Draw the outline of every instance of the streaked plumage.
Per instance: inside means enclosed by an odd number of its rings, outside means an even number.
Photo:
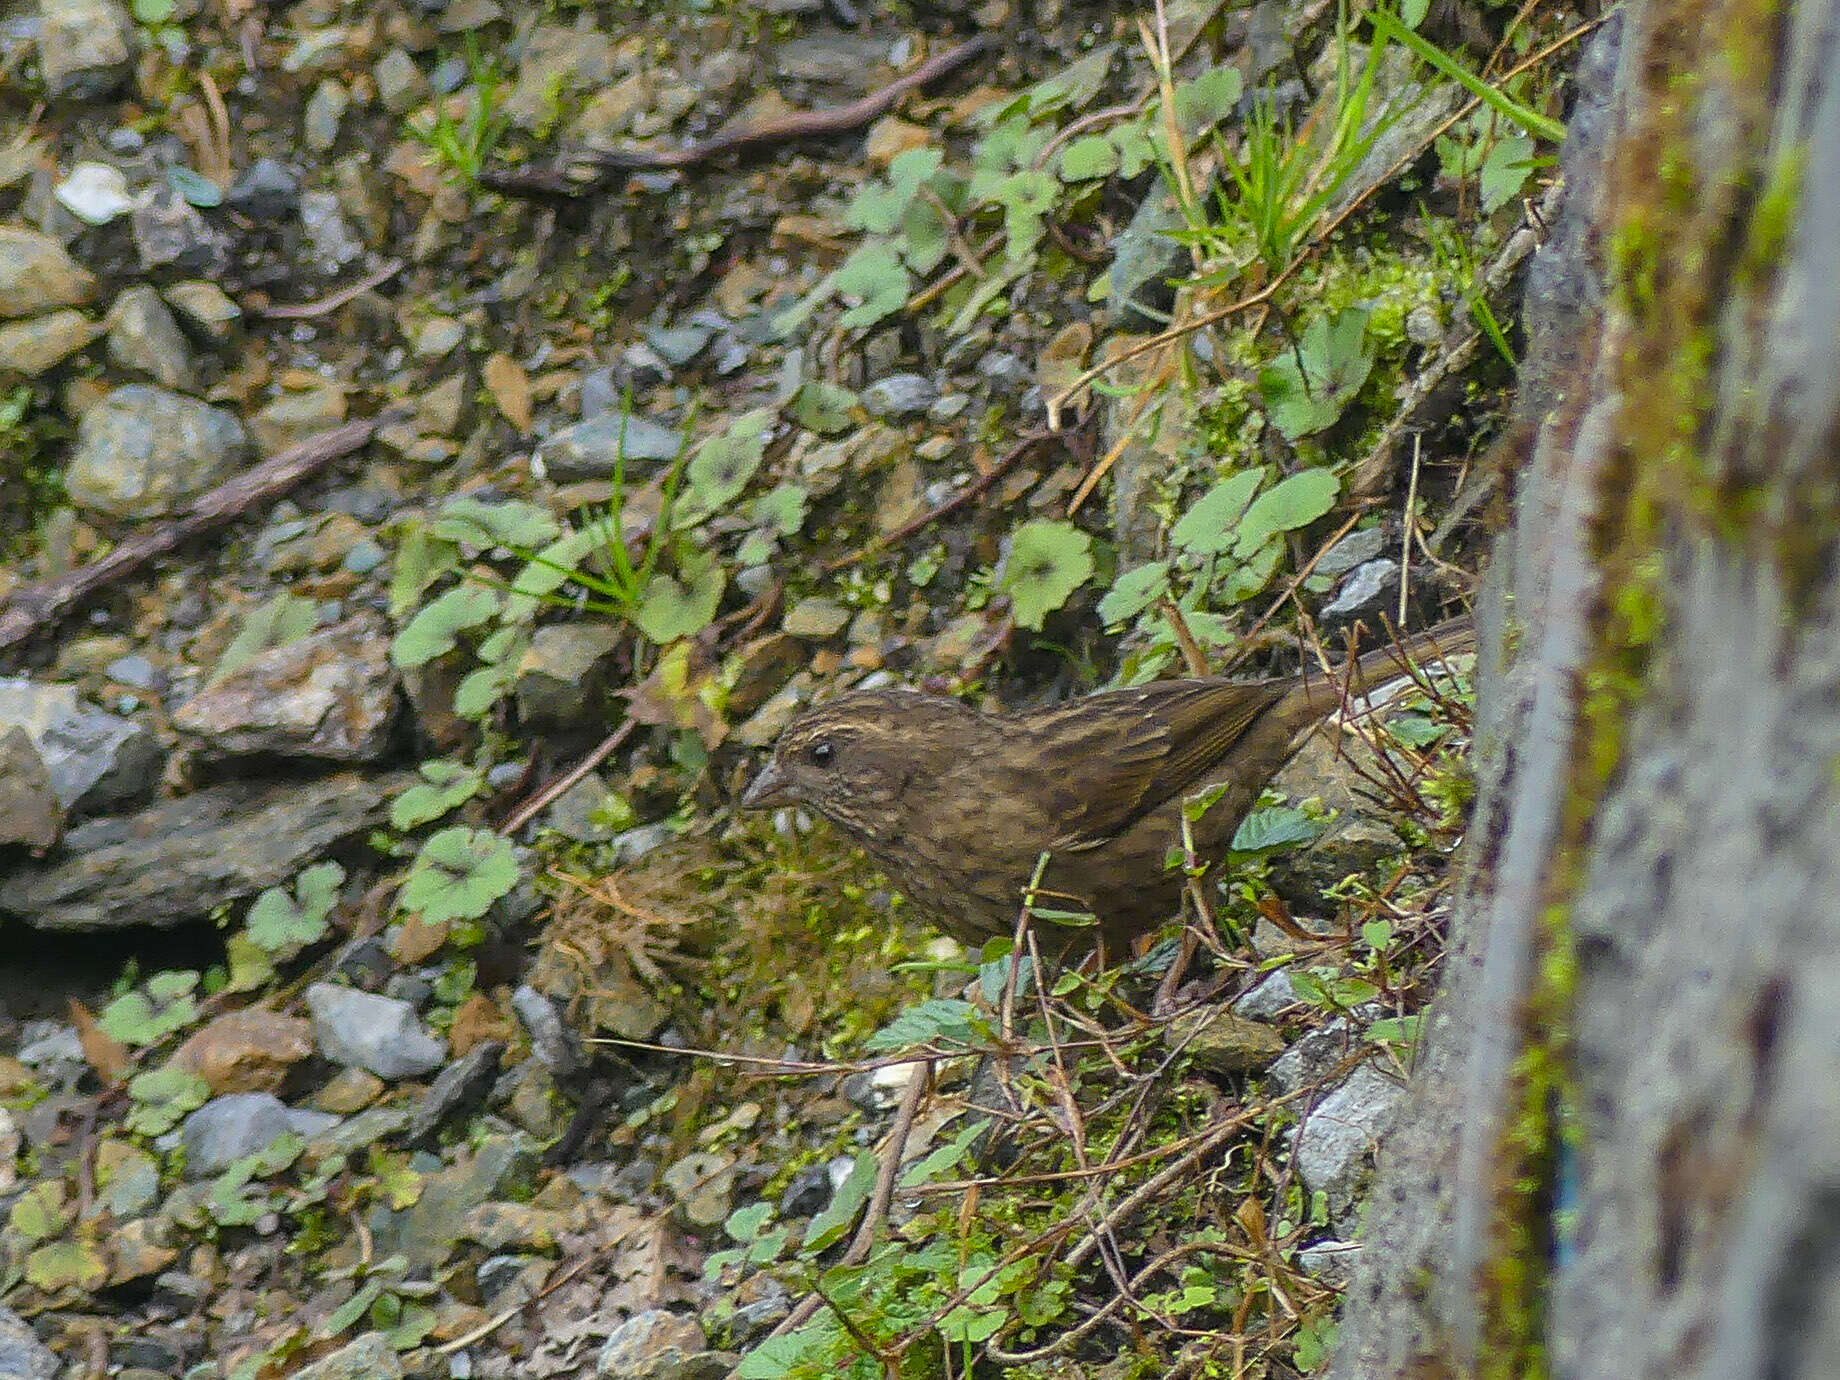
[[[912,901],[969,944],[1010,932],[1041,852],[1052,852],[1041,906],[1093,912],[1114,958],[1129,952],[1130,941],[1177,913],[1183,879],[1163,866],[1169,848],[1179,842],[1183,800],[1221,782],[1227,789],[1193,829],[1202,856],[1218,857],[1266,784],[1299,745],[1303,733],[1340,704],[1345,685],[1355,693],[1402,670],[1403,661],[1462,651],[1474,641],[1468,619],[1458,619],[1364,656],[1343,672],[1251,681],[1186,678],[1096,694],[1061,705],[1013,716],[989,716],[951,699],[909,690],[856,691],[808,711],[787,729],[741,802],[746,808],[805,803],[865,848]]]

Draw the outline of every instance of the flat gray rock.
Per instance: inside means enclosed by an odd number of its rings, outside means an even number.
[[[386,817],[388,797],[401,781],[346,773],[309,783],[232,783],[156,804],[133,815],[91,821],[70,832],[61,859],[20,866],[0,877],[0,910],[42,930],[89,931],[149,926],[164,929],[207,917],[217,906],[244,899],[292,878],[299,869],[341,843],[365,832]]]
[[[173,714],[174,726],[197,737],[206,755],[213,758],[258,754],[352,762],[377,759],[386,753],[400,705],[397,676],[389,660],[389,635],[380,620],[364,615],[263,652],[206,687]]]
[[[65,476],[70,498],[81,508],[120,517],[138,518],[160,516],[182,509],[192,498],[235,474],[249,458],[250,442],[242,424],[232,413],[157,386],[132,384],[117,389],[83,414],[77,444]]]
[[[363,1068],[387,1081],[420,1076],[440,1067],[448,1058],[448,1044],[429,1031],[408,1001],[321,981],[308,988],[305,997],[312,1016],[315,1040],[324,1056],[335,1063]]]
[[[73,685],[0,677],[0,731],[16,727],[24,731],[41,760],[51,786],[65,810],[79,813],[96,812],[148,798],[157,783],[164,756],[153,733],[143,725],[84,704]]]

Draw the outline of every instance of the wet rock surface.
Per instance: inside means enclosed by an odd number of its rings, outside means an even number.
[[[234,783],[151,805],[133,814],[93,820],[68,831],[58,857],[0,872],[0,912],[42,930],[81,931],[141,926],[168,927],[195,921],[217,907],[283,883],[328,850],[359,835],[385,816],[374,781],[348,774],[301,785]]]

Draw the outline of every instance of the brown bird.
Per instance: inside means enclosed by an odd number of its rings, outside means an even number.
[[[1265,680],[1180,679],[1109,691],[1014,716],[989,716],[953,699],[902,689],[856,691],[808,711],[787,728],[740,803],[747,809],[806,804],[863,847],[908,897],[953,935],[974,945],[1011,932],[1042,852],[1051,853],[1037,907],[1092,913],[1113,957],[1128,956],[1132,940],[1170,919],[1179,907],[1185,877],[1164,867],[1169,848],[1180,843],[1184,801],[1214,786],[1226,789],[1192,828],[1198,854],[1218,859],[1267,783],[1318,723],[1352,694],[1404,672],[1408,662],[1452,654],[1474,646],[1470,620],[1461,617],[1360,657],[1350,666]]]

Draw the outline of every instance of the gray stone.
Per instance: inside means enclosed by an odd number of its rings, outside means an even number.
[[[1358,1241],[1328,1240],[1299,1249],[1297,1256],[1298,1265],[1308,1273],[1337,1289],[1346,1289],[1352,1281],[1356,1261],[1363,1249]]]
[[[137,202],[131,217],[132,232],[143,271],[172,267],[183,272],[213,278],[221,277],[229,265],[229,237],[211,225],[173,186],[162,183],[151,187]]]
[[[272,455],[313,435],[341,424],[347,419],[348,409],[344,390],[336,385],[284,391],[260,408],[249,420],[249,428],[259,451],[265,455]]]
[[[586,1064],[572,1031],[562,1021],[550,999],[526,983],[516,988],[512,998],[513,1008],[530,1037],[533,1051],[540,1062],[557,1077],[567,1077],[579,1072]]]
[[[0,1106],[0,1196],[11,1196],[18,1187],[20,1178],[18,1166],[25,1144],[18,1119],[12,1111]]]
[[[43,762],[29,735],[19,726],[0,726],[0,846],[18,844],[37,850],[48,849],[57,842],[63,829],[64,811]]]
[[[668,820],[660,820],[649,824],[636,826],[621,832],[612,841],[608,850],[610,866],[622,866],[631,864],[663,847],[676,837],[677,832]]]
[[[373,67],[372,74],[377,86],[379,99],[389,113],[402,116],[429,98],[431,87],[412,56],[405,50],[399,47],[390,49]]]
[[[82,1066],[86,1061],[80,1034],[74,1026],[47,1021],[32,1021],[24,1024],[16,1053],[20,1062],[43,1073],[54,1081],[62,1081],[63,1075],[73,1068]]]
[[[836,1185],[828,1164],[815,1164],[797,1172],[780,1197],[777,1211],[782,1218],[811,1217],[824,1210],[834,1198]]]
[[[1178,1017],[1169,1025],[1165,1038],[1172,1049],[1181,1049],[1201,1068],[1220,1075],[1262,1070],[1270,1066],[1286,1049],[1281,1036],[1270,1026],[1219,1007],[1204,1007]]]
[[[0,318],[28,317],[57,309],[82,305],[92,300],[98,289],[97,279],[74,260],[57,240],[38,232],[11,225],[0,225]]]
[[[1373,1151],[1397,1119],[1405,1094],[1404,1085],[1365,1063],[1315,1106],[1295,1134],[1293,1162],[1304,1185],[1313,1192],[1326,1192],[1332,1213],[1339,1215],[1350,1206]]]
[[[518,1283],[526,1270],[534,1266],[540,1267],[540,1272],[548,1272],[552,1263],[535,1256],[522,1254],[502,1254],[488,1257],[475,1270],[475,1279],[482,1299],[495,1308],[502,1308],[506,1301],[499,1298],[500,1293]],[[524,1302],[534,1296],[535,1285],[530,1285],[522,1296]]]
[[[429,1031],[408,1002],[323,982],[309,986],[306,997],[313,1021],[316,1041],[322,1053],[335,1063],[363,1068],[388,1081],[421,1076],[441,1066],[448,1058],[447,1043]]]
[[[571,1120],[564,1098],[553,1075],[537,1061],[527,1060],[500,1077],[490,1094],[491,1105],[500,1108],[509,1120],[544,1143],[553,1142],[565,1132]]]
[[[1414,76],[1416,59],[1399,44],[1380,49],[1374,90],[1384,109],[1397,113],[1396,117],[1375,125],[1364,159],[1347,175],[1322,211],[1331,224],[1405,158],[1422,149],[1443,126],[1463,93],[1452,84],[1441,80],[1422,80]],[[1318,82],[1334,83],[1331,55],[1320,53],[1313,75]]]
[[[94,813],[150,797],[165,759],[152,732],[144,726],[83,704],[75,687],[64,684],[45,684],[21,678],[0,680],[0,729],[17,726],[29,736],[63,808],[70,813]]]
[[[91,344],[103,332],[104,327],[76,309],[64,309],[0,325],[0,377],[10,374],[33,377],[52,369]]]
[[[385,995],[406,1002],[419,1012],[425,1009],[432,1000],[434,993],[433,983],[420,973],[396,972],[391,974],[385,985]]]
[[[715,332],[708,325],[690,324],[684,326],[654,328],[646,332],[646,340],[662,359],[671,366],[682,366],[694,359],[708,344]]]
[[[1233,1002],[1232,1009],[1236,1014],[1251,1020],[1268,1021],[1276,1020],[1283,1011],[1300,1002],[1289,968],[1281,968],[1270,973],[1256,985]]]
[[[421,1196],[408,1212],[385,1223],[377,1235],[380,1250],[405,1252],[412,1265],[434,1267],[447,1257],[466,1230],[467,1218],[473,1209],[489,1201],[527,1195],[529,1185],[539,1168],[539,1159],[527,1138],[521,1134],[487,1136],[468,1160],[428,1176]]]
[[[660,1309],[648,1309],[624,1321],[608,1335],[596,1362],[595,1376],[608,1380],[717,1380],[731,1369],[735,1358],[709,1350],[702,1327],[694,1318]]]
[[[888,40],[871,35],[818,32],[776,44],[772,51],[772,60],[781,81],[810,81],[854,93],[866,91],[889,56]]]
[[[613,38],[597,30],[550,23],[537,25],[530,34],[517,70],[517,81],[500,109],[515,127],[529,132],[555,119],[559,99],[581,92],[598,91],[611,85],[616,77]]]
[[[1380,558],[1368,562],[1356,568],[1343,582],[1334,599],[1321,610],[1320,618],[1327,624],[1346,621],[1383,611],[1396,602],[1399,585],[1400,566],[1392,558]]]
[[[470,32],[505,19],[505,9],[494,0],[415,0],[423,9],[440,11],[439,31],[445,34]],[[465,63],[461,62],[459,78],[451,84],[443,86],[444,91],[456,90],[468,75]]]
[[[165,297],[181,325],[209,343],[222,344],[230,339],[242,322],[241,308],[219,286],[206,280],[192,279],[176,283],[165,289]]]
[[[401,704],[396,674],[389,660],[390,636],[379,620],[367,614],[265,651],[208,685],[173,714],[174,726],[197,737],[204,756],[218,758],[255,754],[349,762],[377,760],[387,753]]]
[[[300,181],[292,172],[272,158],[261,157],[232,185],[226,197],[226,205],[257,222],[280,221],[293,215],[301,204]]]
[[[0,912],[20,917],[38,929],[87,931],[142,926],[167,928],[209,916],[214,910],[290,880],[300,868],[353,837],[361,836],[386,817],[389,794],[404,783],[401,778],[364,778],[348,773],[310,782],[233,782],[155,804],[133,815],[94,820],[70,831],[57,862],[21,864],[0,877]]]
[[[464,1227],[464,1236],[491,1251],[522,1250],[554,1250],[560,1237],[570,1228],[570,1214],[557,1209],[546,1209],[520,1203],[492,1201],[478,1205],[468,1212]]]
[[[190,348],[172,312],[153,287],[141,284],[127,288],[117,297],[107,317],[109,356],[120,367],[145,375],[164,388],[188,392],[197,387]]]
[[[58,204],[88,225],[97,226],[103,225],[131,211],[134,204],[125,174],[107,163],[84,162],[76,165],[54,190],[53,195]]]
[[[159,685],[163,678],[159,670],[147,656],[136,652],[110,661],[104,671],[113,682],[149,691]]]
[[[582,843],[605,843],[619,834],[619,826],[611,822],[614,811],[622,806],[606,780],[596,773],[588,773],[552,801],[545,814],[545,827],[562,836]],[[622,812],[629,813],[631,808],[627,807]]]
[[[428,360],[440,359],[459,347],[465,339],[465,325],[454,317],[446,315],[435,315],[421,322],[414,331],[412,347],[417,357]]]
[[[553,433],[541,446],[539,453],[543,465],[554,479],[602,478],[611,476],[619,465],[622,452],[626,461],[659,461],[675,459],[686,441],[682,433],[641,417],[614,412],[602,413]]]
[[[1427,303],[1413,308],[1407,315],[1404,324],[1406,338],[1413,344],[1428,347],[1440,344],[1445,334],[1445,325],[1437,308]]]
[[[354,39],[350,29],[336,25],[320,25],[298,31],[293,45],[281,59],[282,71],[292,74],[325,72],[340,66],[346,47]]]
[[[972,397],[965,393],[956,392],[943,395],[929,407],[927,414],[930,420],[942,424],[956,419],[968,409],[973,401]]]
[[[0,1376],[7,1380],[57,1380],[64,1366],[55,1353],[41,1343],[30,1326],[12,1310],[0,1306]]]
[[[160,516],[178,510],[192,498],[235,474],[249,458],[248,435],[233,413],[150,385],[129,385],[115,390],[83,415],[77,445],[66,474],[67,491],[78,506],[122,517]]]
[[[186,1152],[186,1177],[196,1180],[220,1173],[240,1157],[260,1152],[292,1129],[287,1106],[270,1092],[232,1093],[212,1099],[185,1118],[179,1135]]]
[[[1298,1039],[1267,1071],[1267,1079],[1280,1094],[1288,1094],[1325,1075],[1359,1046],[1360,1038],[1353,1024],[1344,1017],[1338,1017]]]
[[[401,1380],[405,1373],[400,1358],[385,1333],[367,1333],[340,1349],[294,1372],[292,1380]]]
[[[623,402],[623,393],[610,366],[589,371],[583,376],[580,385],[579,404],[581,418],[587,419],[608,413],[619,413]]]
[[[1021,392],[1034,383],[1034,374],[1029,364],[1012,351],[1000,350],[987,353],[978,360],[977,372],[995,386],[1006,391]]]
[[[331,276],[363,255],[364,249],[362,242],[346,217],[336,194],[328,191],[312,191],[300,195],[300,219],[316,258],[314,268],[323,276]]]
[[[1359,566],[1380,557],[1387,547],[1391,539],[1385,528],[1376,526],[1358,530],[1350,533],[1335,544],[1316,564],[1315,573],[1332,579],[1337,578]]]
[[[1119,316],[1120,328],[1126,331],[1159,331],[1167,324],[1166,310],[1173,298],[1170,279],[1181,274],[1188,252],[1173,233],[1186,227],[1169,182],[1159,173],[1138,205],[1127,227],[1113,239],[1110,301]]]
[[[607,666],[624,642],[620,630],[608,625],[587,623],[547,624],[536,631],[518,667],[514,694],[522,722],[544,728],[575,728],[600,720],[604,714],[608,690]]]
[[[497,1077],[501,1059],[507,1047],[503,1041],[489,1040],[480,1043],[442,1069],[428,1089],[408,1128],[408,1139],[411,1145],[429,1144],[445,1121],[475,1109],[490,1090]]]
[[[786,613],[782,622],[783,631],[793,637],[805,640],[826,640],[842,632],[849,622],[851,615],[848,609],[830,600],[817,596],[809,596],[802,599]]]
[[[303,144],[311,151],[322,154],[330,151],[337,142],[342,122],[351,102],[351,96],[344,84],[329,76],[320,82],[307,102],[303,115]]]
[[[923,415],[939,397],[940,391],[936,383],[925,375],[914,373],[903,373],[877,380],[863,391],[861,401],[871,416],[892,421],[899,421]]]
[[[736,1161],[732,1156],[706,1151],[694,1151],[668,1166],[662,1176],[663,1184],[676,1200],[685,1222],[694,1229],[710,1229],[724,1222],[732,1209],[735,1186]]]
[[[367,537],[358,541],[346,554],[340,563],[342,569],[352,574],[361,576],[370,574],[389,559],[389,553],[379,542]]]
[[[368,1108],[358,1114],[337,1120],[335,1124],[311,1135],[305,1153],[314,1163],[322,1163],[336,1155],[351,1155],[401,1134],[409,1124],[413,1113],[406,1107],[391,1105]]]
[[[766,747],[774,743],[796,715],[806,707],[810,696],[810,687],[795,683],[786,686],[767,699],[757,711],[734,730],[731,737],[738,745],[750,747]]]
[[[133,58],[131,19],[125,9],[109,0],[41,0],[42,25],[39,38],[40,67],[48,96],[55,100],[93,101],[109,95],[130,75]]]
[[[671,379],[672,371],[661,355],[647,342],[634,342],[625,346],[620,352],[618,359],[621,379],[636,390],[648,390]]]

